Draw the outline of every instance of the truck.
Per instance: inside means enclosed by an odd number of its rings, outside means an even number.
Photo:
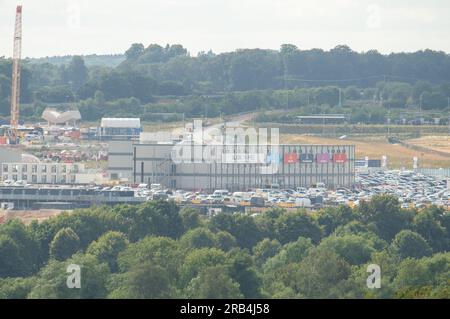
[[[312,207],[311,200],[308,198],[296,198],[295,201],[295,207],[307,208],[311,208]]]
[[[250,205],[253,207],[264,207],[265,205],[265,201],[263,197],[259,196],[252,196],[250,199]]]

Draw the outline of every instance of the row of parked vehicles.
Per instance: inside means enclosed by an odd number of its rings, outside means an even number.
[[[413,171],[389,170],[391,171],[382,171],[370,174],[361,174],[356,177],[358,186],[355,194],[346,194],[347,199],[357,201],[371,197],[378,194],[390,194],[396,196],[400,203],[402,208],[421,208],[431,205],[441,206],[450,208],[450,178],[429,176]]]
[[[300,187],[293,189],[280,189],[278,185],[273,185],[269,188],[262,188],[244,192],[231,192],[225,189],[218,189],[211,193],[164,189],[161,184],[144,184],[129,186],[125,185],[107,186],[92,185],[84,186],[54,185],[50,187],[65,187],[85,189],[107,194],[114,193],[137,197],[143,200],[173,200],[179,204],[206,205],[213,205],[235,207],[241,206],[262,207],[300,208],[319,208],[323,206],[348,205],[352,207],[358,205],[363,200],[369,201],[373,196],[381,194],[390,194],[397,197],[402,208],[420,208],[431,205],[450,207],[450,183],[446,179],[427,176],[411,171],[381,171],[372,173],[358,173],[356,177],[356,185],[352,188],[340,188],[333,190],[327,189],[325,185],[321,183],[308,188]],[[18,189],[22,188],[37,187],[37,185],[30,185],[23,181],[4,181],[0,186],[14,187]]]
[[[402,208],[420,208],[431,205],[441,206],[450,208],[450,183],[444,178],[428,176],[412,171],[389,170],[370,173],[358,173],[356,177],[356,185],[352,188],[327,189],[325,185],[321,183],[308,188],[300,187],[293,189],[265,188],[244,192],[236,192],[232,193],[227,190],[217,190],[210,194],[180,190],[173,191],[160,189],[162,187],[152,187],[146,192],[150,199],[171,199],[181,204],[213,204],[233,206],[269,207],[273,206],[285,208],[318,208],[324,206],[346,205],[351,207],[358,206],[362,200],[369,201],[374,195],[389,194],[397,197]]]
[[[230,207],[237,206],[265,207],[270,206],[276,206],[286,208],[298,208],[302,207],[309,208],[321,206],[323,202],[322,194],[323,190],[299,188],[295,190],[263,189],[257,189],[245,192],[230,192],[224,189],[215,190],[214,192],[209,194],[200,192],[194,192],[182,190],[175,190],[149,189],[151,190],[138,192],[143,196],[148,196],[149,199],[154,199],[158,200],[171,199],[180,204],[209,205],[225,205]]]

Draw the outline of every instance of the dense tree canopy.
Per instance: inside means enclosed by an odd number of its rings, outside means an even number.
[[[87,249],[87,253],[92,255],[96,257],[101,262],[107,263],[111,271],[113,272],[117,270],[117,258],[120,252],[126,249],[128,245],[128,240],[126,236],[122,233],[118,232],[110,231],[99,237],[99,239],[91,243]]]
[[[393,252],[399,255],[400,257],[405,258],[409,257],[414,258],[420,258],[431,255],[432,249],[422,236],[416,233],[409,230],[403,230],[396,235],[392,243],[392,248]]]
[[[80,240],[77,234],[70,228],[64,228],[57,232],[50,246],[50,255],[57,260],[64,261],[78,251],[80,247]]]
[[[214,267],[209,267],[201,271],[200,275],[192,280],[186,289],[185,297],[192,299],[235,299],[244,298],[239,288],[239,284],[234,281],[233,280],[228,273],[226,267],[220,266],[212,266]]]
[[[147,120],[158,120],[156,113],[184,113],[188,116],[196,117],[202,115],[210,117],[247,111],[282,108],[301,108],[324,105],[335,108],[341,104],[348,108],[356,103],[350,113],[353,122],[381,123],[386,120],[385,109],[421,106],[423,110],[444,110],[448,108],[450,93],[450,57],[446,53],[427,50],[410,53],[393,53],[385,56],[375,51],[357,53],[344,44],[327,51],[319,49],[303,50],[291,44],[283,44],[279,50],[245,49],[219,54],[201,52],[196,56],[191,56],[185,47],[177,44],[163,46],[153,43],[146,47],[140,43],[134,43],[125,53],[121,64],[110,66],[106,63],[86,64],[93,58],[78,56],[24,61],[21,82],[21,103],[28,105],[23,108],[22,116],[29,118],[39,118],[45,104],[66,109],[76,104],[80,109],[85,120],[97,120],[105,114],[121,116],[138,115]],[[0,116],[8,116],[11,87],[11,61],[0,57]],[[111,57],[105,55],[104,60],[109,61]]]
[[[151,202],[138,206],[121,205],[80,210],[26,226],[15,219],[0,226],[0,298],[275,298],[447,298],[450,272],[449,237],[449,212],[437,207],[428,207],[421,210],[402,210],[395,199],[389,196],[378,196],[356,208],[338,207],[309,212],[304,211],[290,212],[275,208],[254,217],[243,213],[222,213],[212,217],[203,216],[192,209],[180,209],[172,202]],[[368,264],[377,264],[382,268],[381,289],[369,289],[366,285]],[[81,289],[71,289],[67,287],[68,265],[79,265],[81,273]]]

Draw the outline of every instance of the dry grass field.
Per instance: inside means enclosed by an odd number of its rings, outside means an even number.
[[[283,143],[290,144],[335,144],[339,145],[346,144],[352,144],[356,146],[356,157],[361,159],[367,156],[373,159],[380,159],[385,154],[388,158],[389,167],[394,168],[412,168],[412,157],[419,157],[419,166],[424,167],[437,168],[444,167],[442,168],[450,167],[450,156],[445,156],[431,152],[423,152],[414,150],[399,144],[389,144],[386,139],[381,137],[377,137],[360,139],[346,139],[342,140],[333,138],[327,138],[315,136],[284,134],[280,138]],[[432,149],[450,153],[450,141],[449,137],[435,136],[429,136],[418,139],[405,141],[408,143],[418,145]]]
[[[171,131],[181,127],[184,127],[184,123],[181,120],[180,122],[176,122],[164,123],[163,122],[159,123],[151,123],[147,122],[143,123],[143,131],[146,132],[152,132],[167,131]]]
[[[447,153],[450,154],[450,136],[425,136],[420,138],[408,140],[406,142],[410,144],[428,148],[434,150]]]
[[[64,211],[59,210],[44,209],[40,210],[36,210],[16,211],[0,211],[0,224],[12,219],[18,219],[28,226],[32,221],[36,221],[41,222],[50,218],[57,216]],[[70,211],[65,211],[68,212]]]

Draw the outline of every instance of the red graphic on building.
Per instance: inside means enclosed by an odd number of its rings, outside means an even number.
[[[347,154],[343,153],[335,153],[337,154],[333,154],[333,162],[338,163],[345,163],[347,160]]]
[[[287,164],[292,164],[298,162],[298,157],[297,153],[288,153],[284,154],[284,163]]]

